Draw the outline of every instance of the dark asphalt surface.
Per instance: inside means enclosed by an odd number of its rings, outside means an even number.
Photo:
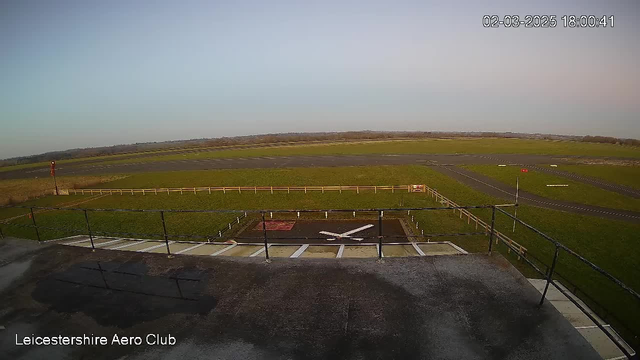
[[[225,259],[179,255],[170,260],[165,255],[76,248],[53,245],[36,250],[28,257],[0,267],[0,278],[11,279],[0,295],[0,323],[6,328],[0,331],[0,352],[8,359],[161,359],[544,359],[599,359],[597,353],[558,311],[547,302],[538,309],[539,294],[515,268],[499,255],[441,256],[387,259],[383,263],[365,259],[279,259],[268,265],[260,259],[246,258]],[[143,337],[141,346],[16,346],[16,337],[31,336],[78,336],[83,334],[107,337],[110,343],[114,335]],[[147,345],[144,340],[148,334],[170,335],[177,340],[174,346]]]
[[[551,199],[520,190],[519,193],[519,203],[545,208],[575,213],[619,220],[629,221],[640,223],[640,213],[632,211],[613,209]],[[477,190],[496,197],[504,199],[512,203],[515,201],[515,187],[512,187],[490,177],[470,171],[460,167],[454,166],[432,166],[431,168],[455,179]]]
[[[555,168],[535,166],[530,166],[530,168],[543,172],[567,178],[595,186],[603,189],[622,194],[623,195],[635,198],[640,198],[640,191],[630,187],[622,185],[610,183],[602,180],[565,171],[559,170]]]

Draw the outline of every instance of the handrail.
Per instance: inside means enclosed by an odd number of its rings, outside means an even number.
[[[348,191],[373,190],[374,192],[388,190],[395,191],[420,192],[425,192],[426,185],[422,184],[415,185],[317,185],[283,186],[211,186],[189,187],[182,187],[176,188],[172,187],[152,188],[97,188],[75,189],[63,189],[63,193],[76,195],[95,194],[131,194],[142,193],[143,195],[150,194],[174,193],[178,192],[182,193],[215,192],[220,192],[235,191],[239,192],[246,191],[251,191],[255,192],[260,191],[288,191],[305,191]]]

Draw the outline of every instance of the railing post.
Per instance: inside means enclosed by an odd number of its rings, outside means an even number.
[[[40,241],[40,237],[38,228],[36,222],[33,210],[33,207],[31,207],[30,210],[31,217],[35,230],[37,236],[37,240]]]
[[[383,231],[382,226],[382,211],[378,210],[379,220],[378,218],[379,225],[378,246],[378,257],[380,261],[382,258],[382,242],[383,234],[382,236]]]
[[[92,248],[92,251],[95,251],[95,247],[89,221],[88,216],[87,210],[86,209],[82,211],[84,211],[84,215],[89,235]]]
[[[265,256],[267,262],[271,262],[270,261],[268,250],[268,241],[266,229],[265,214],[264,212],[261,212],[262,220],[262,224],[264,240]]]
[[[539,303],[540,307],[543,303],[549,286],[552,279],[553,274],[557,261],[559,253],[559,249],[556,243],[555,247],[555,251],[553,260],[547,276],[547,281]]]
[[[168,256],[171,257],[171,255],[168,240],[168,234],[166,229],[166,225],[164,215],[164,211],[160,211],[161,219],[163,228],[163,232],[166,246]]]
[[[492,252],[492,244],[495,231],[495,223],[496,207],[494,206],[492,206],[492,215],[491,226],[489,242],[489,248],[488,250],[489,256]]]

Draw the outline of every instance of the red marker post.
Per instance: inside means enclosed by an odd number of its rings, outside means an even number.
[[[50,173],[54,180],[55,191],[55,195],[59,195],[58,190],[55,174],[55,167],[56,163],[55,161],[51,161],[50,166]]]

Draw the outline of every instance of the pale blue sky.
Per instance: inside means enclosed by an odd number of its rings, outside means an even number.
[[[381,1],[259,1],[55,1],[3,0],[0,5],[0,158],[80,147],[139,142],[283,132],[363,130],[476,131],[536,132],[640,138],[640,2],[636,1],[466,1]],[[487,29],[482,26],[483,14],[557,14],[559,25],[554,29]],[[563,29],[562,14],[615,15],[615,28],[597,29]]]

